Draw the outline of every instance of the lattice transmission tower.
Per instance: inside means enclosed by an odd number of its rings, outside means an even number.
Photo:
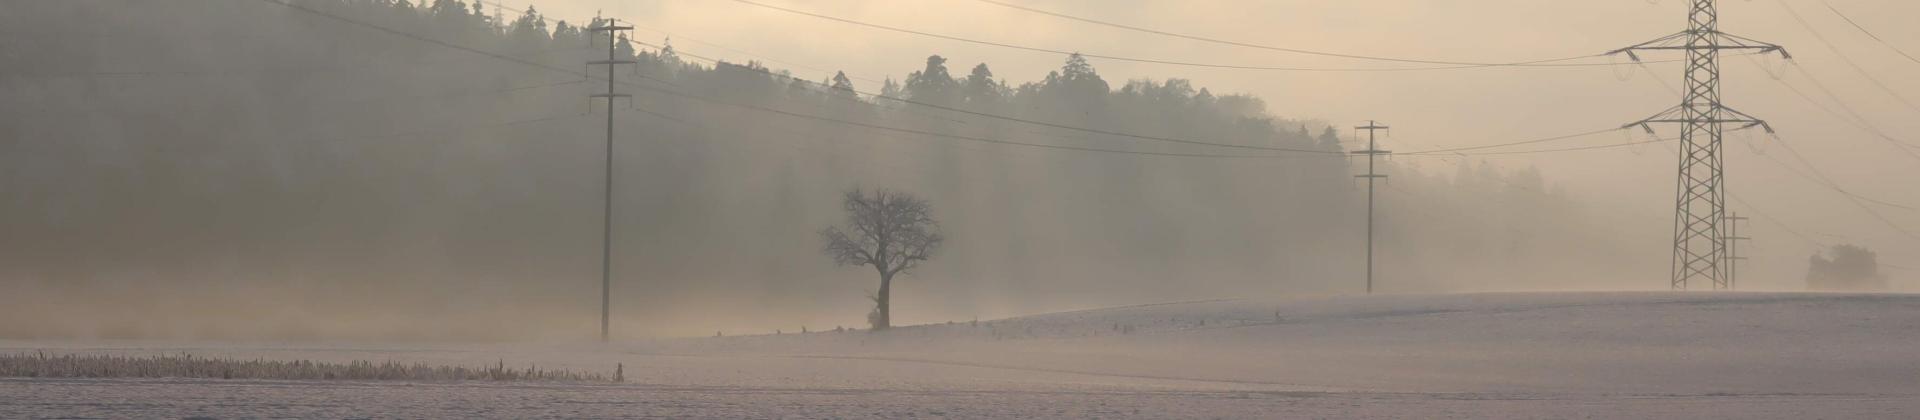
[[[1732,288],[1727,250],[1727,237],[1722,234],[1727,215],[1722,144],[1725,124],[1737,125],[1733,130],[1761,127],[1771,133],[1772,129],[1766,122],[1727,106],[1721,101],[1719,56],[1724,50],[1748,50],[1757,54],[1778,53],[1785,59],[1792,59],[1783,47],[1719,31],[1718,10],[1715,0],[1690,0],[1689,28],[1682,32],[1607,53],[1624,54],[1639,62],[1637,51],[1676,50],[1685,52],[1686,75],[1682,102],[1679,106],[1622,127],[1640,127],[1653,134],[1654,123],[1675,123],[1681,125],[1670,287],[1684,291],[1692,281],[1708,281],[1715,290]]]

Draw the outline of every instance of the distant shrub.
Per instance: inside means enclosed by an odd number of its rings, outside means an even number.
[[[1880,272],[1876,253],[1864,247],[1845,244],[1832,246],[1824,255],[1817,253],[1810,257],[1809,269],[1806,278],[1809,289],[1829,291],[1879,291],[1888,289],[1888,278]]]
[[[305,360],[286,361],[196,357],[190,354],[143,356],[53,354],[37,353],[0,354],[0,377],[55,378],[194,378],[290,380],[406,381],[533,381],[618,382],[624,379],[622,369],[617,369],[613,378],[601,374],[562,370],[546,370],[533,366],[523,369],[507,368],[502,360],[497,366],[479,368],[412,363],[355,361],[343,363],[321,362]]]

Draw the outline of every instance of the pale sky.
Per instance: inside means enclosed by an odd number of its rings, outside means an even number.
[[[1314,51],[1452,61],[1513,62],[1600,53],[1684,30],[1687,3],[1679,0],[1289,0],[1273,1],[1007,0],[1036,9],[1199,36]],[[1682,77],[1678,64],[1568,68],[1500,68],[1407,72],[1291,72],[1202,68],[1093,59],[1100,73],[1116,86],[1129,78],[1187,78],[1218,93],[1249,93],[1265,98],[1272,113],[1289,118],[1320,119],[1348,127],[1372,118],[1395,128],[1383,147],[1402,151],[1499,143],[1608,128],[1650,116],[1679,102],[1660,82],[1677,87]],[[1862,33],[1816,0],[1722,0],[1722,31],[1787,46],[1799,65],[1777,80],[1743,56],[1722,59],[1726,104],[1771,122],[1782,138],[1847,191],[1893,203],[1920,206],[1920,159],[1904,155],[1893,146],[1813,106],[1782,84],[1791,85],[1843,116],[1846,112],[1815,86],[1816,79],[1874,126],[1896,138],[1920,145],[1920,67]],[[918,70],[929,53],[945,56],[956,75],[982,61],[1013,85],[1041,78],[1064,59],[1060,55],[985,46],[873,29],[718,0],[540,0],[535,4],[550,17],[578,22],[600,11],[643,28],[636,36],[653,42],[671,33],[680,51],[741,62],[754,58],[815,81],[843,69],[865,90],[878,90],[875,80]],[[1404,66],[1225,46],[1076,22],[967,0],[826,1],[754,0],[826,15],[965,38],[1107,55],[1237,65],[1355,68]],[[1821,243],[1859,243],[1880,251],[1883,263],[1920,269],[1920,241],[1896,232],[1832,191],[1781,168],[1799,162],[1765,136],[1735,133],[1725,148],[1729,189],[1755,206],[1733,205],[1732,210],[1778,220]],[[1486,157],[1506,167],[1539,166],[1552,182],[1605,202],[1606,209],[1645,223],[1641,228],[1670,232],[1675,159],[1670,149],[1652,145],[1581,152]],[[1761,264],[1750,284],[1797,288],[1813,245],[1758,216],[1744,232],[1757,238],[1749,249]],[[1920,53],[1920,2],[1905,0],[1832,0],[1828,3],[1909,55]],[[1894,222],[1920,235],[1920,211],[1867,203]],[[1893,94],[1871,82],[1788,13],[1790,7]],[[1622,133],[1544,144],[1541,149],[1629,142]],[[1419,159],[1430,170],[1450,171],[1452,163]],[[1667,244],[1649,243],[1648,252],[1665,253]],[[1915,271],[1893,271],[1895,277],[1914,278]],[[1664,136],[1674,136],[1676,127],[1660,127]],[[1648,60],[1679,57],[1653,52]],[[523,9],[529,0],[505,2]],[[1761,64],[1781,64],[1769,56]]]

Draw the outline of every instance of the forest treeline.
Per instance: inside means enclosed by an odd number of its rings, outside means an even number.
[[[547,19],[533,9],[506,15],[460,0],[288,0],[296,9],[256,0],[176,2],[78,1],[0,3],[0,219],[0,280],[19,292],[0,297],[0,335],[525,337],[587,335],[597,322],[604,117],[605,68],[583,63],[607,59],[606,41],[587,31],[606,22]],[[887,58],[908,71],[865,96],[845,74],[809,79],[756,63],[706,63],[675,52],[667,39],[622,39],[616,44],[618,89],[634,99],[615,101],[615,325],[627,333],[705,334],[717,330],[862,324],[870,281],[820,256],[815,232],[838,219],[840,193],[857,186],[911,191],[929,199],[949,238],[941,256],[904,281],[902,323],[994,316],[1092,306],[1228,296],[1357,291],[1361,280],[1365,195],[1336,124],[1270,115],[1264,98],[1215,92],[1187,80],[1110,80],[1082,56],[1063,57],[1060,69],[1025,80],[994,73],[989,63],[954,63],[938,55]],[[1591,288],[1629,264],[1622,237],[1533,169],[1511,171],[1460,159],[1423,166],[1388,160],[1381,199],[1380,288],[1389,291]],[[1113,153],[1074,149],[1241,156],[1233,158]],[[1146,137],[1250,147],[1236,148],[1150,140]]]

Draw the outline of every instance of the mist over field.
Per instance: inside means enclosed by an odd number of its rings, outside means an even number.
[[[7,3],[1,126],[6,128],[0,276],[6,282],[0,336],[34,337],[527,339],[589,337],[596,324],[605,105],[586,96],[603,90],[605,45],[569,22],[566,30],[524,13],[496,17],[330,0],[296,4],[498,56],[478,54],[258,1],[142,2],[83,0]],[[937,257],[899,283],[902,323],[962,320],[1101,306],[1234,296],[1357,293],[1363,264],[1364,160],[1350,160],[1356,121],[1331,122],[1320,115],[1276,115],[1264,98],[1184,79],[1123,78],[1102,74],[1099,61],[1066,62],[1046,74],[1004,74],[987,63],[945,60],[937,50],[875,58],[911,72],[882,76],[899,102],[864,96],[757,62],[716,64],[659,50],[659,39],[622,42],[617,91],[636,95],[616,102],[613,322],[618,336],[687,335],[862,326],[871,272],[837,267],[820,253],[817,230],[842,220],[837,200],[850,187],[891,188],[925,196],[950,239]],[[1607,228],[1624,217],[1594,210],[1599,198],[1557,186],[1551,170],[1410,155],[1383,161],[1378,254],[1381,291],[1410,292],[1647,288],[1624,278],[1658,275],[1664,254],[1631,251],[1662,238]],[[1322,151],[1302,154],[1149,141],[953,112],[935,106],[1111,132],[1224,144]],[[872,126],[1048,146],[1242,157],[1222,158],[1104,153],[1002,144],[877,129]],[[768,110],[853,121],[858,125],[779,114]]]

